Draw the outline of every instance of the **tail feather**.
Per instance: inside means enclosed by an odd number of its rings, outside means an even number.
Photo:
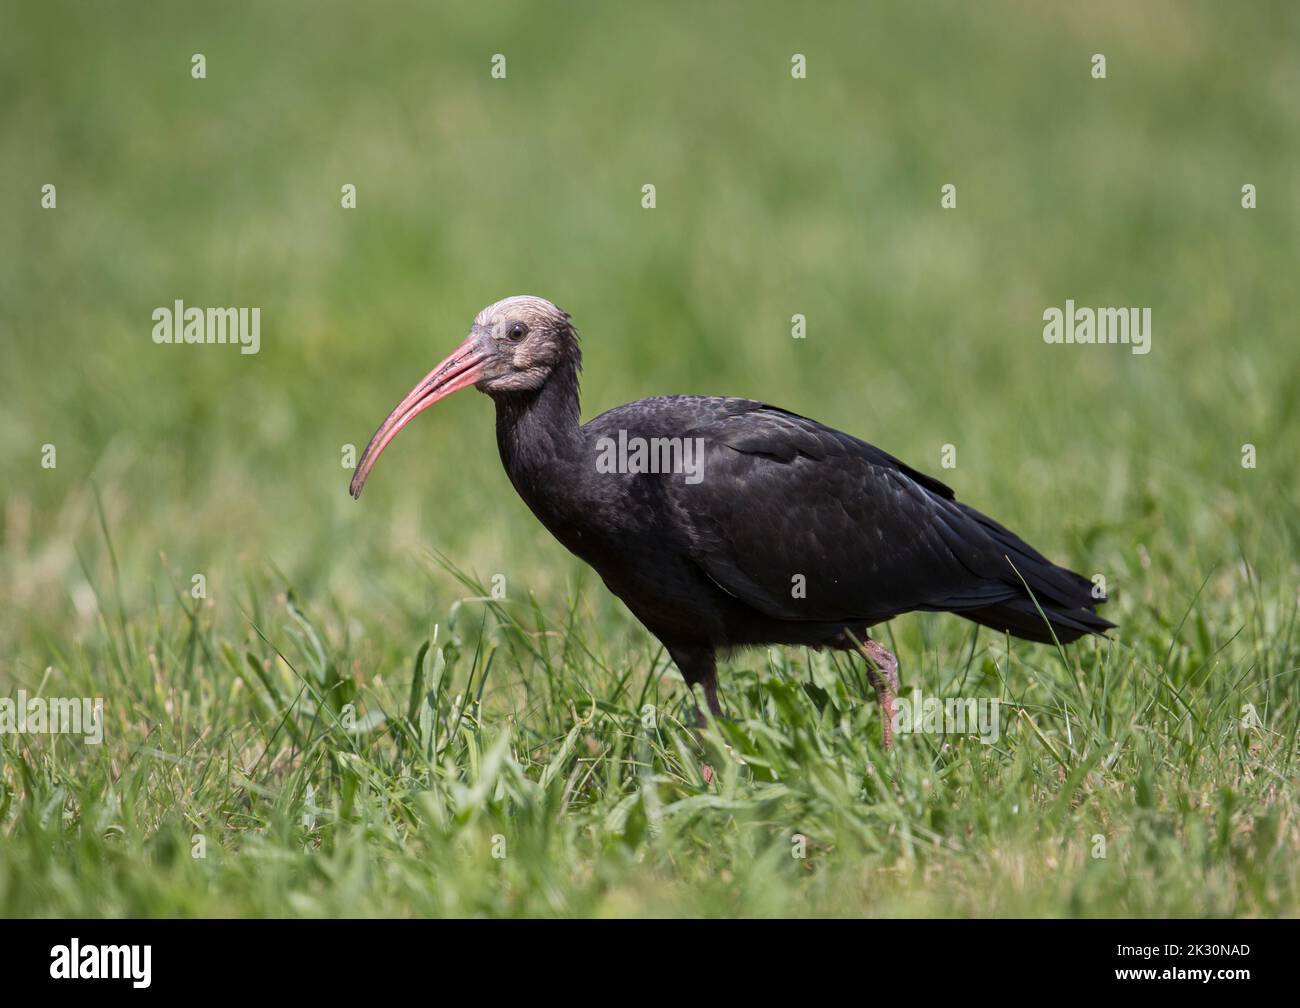
[[[1087,634],[1101,635],[1116,625],[1096,613],[1097,606],[1105,602],[1107,597],[1096,595],[1093,583],[1082,575],[1053,563],[1002,525],[973,509],[958,505],[978,522],[1000,550],[1007,569],[1001,580],[1007,585],[1009,598],[953,610],[959,615],[990,628],[1038,643],[1069,643]]]
[[[1056,640],[1063,644],[1070,643],[1087,634],[1101,635],[1116,625],[1102,617],[1089,607],[1065,609],[1040,602],[1042,615],[1028,598],[1019,598],[994,605],[957,611],[958,615],[1000,632],[1005,632],[1026,640],[1049,644]]]

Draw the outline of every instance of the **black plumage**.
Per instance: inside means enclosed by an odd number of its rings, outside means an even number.
[[[999,523],[956,500],[950,488],[856,437],[776,407],[741,398],[673,396],[635,401],[579,425],[577,336],[566,313],[540,298],[515,297],[483,309],[466,341],[402,402],[371,440],[352,484],[355,496],[382,448],[413,415],[448,393],[472,383],[495,399],[500,455],[512,483],[529,508],[562,544],[597,570],[608,587],[665,646],[689,683],[700,685],[713,712],[722,713],[716,692],[716,652],[749,645],[782,644],[862,650],[887,714],[897,687],[896,661],[866,634],[871,626],[910,611],[946,611],[1031,641],[1064,643],[1114,626],[1098,615],[1091,581],[1048,560]],[[698,449],[685,472],[602,471],[601,451],[637,439],[667,448],[660,458],[670,460],[674,443]]]

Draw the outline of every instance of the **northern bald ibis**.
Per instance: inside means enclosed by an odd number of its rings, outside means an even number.
[[[719,716],[715,656],[719,649],[778,644],[860,651],[883,711],[885,747],[890,746],[897,659],[866,634],[871,626],[910,611],[945,611],[1030,641],[1066,643],[1114,626],[1097,614],[1092,582],[1051,562],[999,523],[954,499],[953,490],[862,440],[786,410],[741,398],[676,396],[642,399],[579,423],[580,344],[569,314],[543,298],[515,295],[479,311],[464,342],[413,388],[377,430],[360,459],[349,490],[357,498],[380,453],[412,418],[444,397],[472,385],[494,399],[499,452],[513,486],[539,520],[564,546],[597,570],[607,586],[664,645],[691,688],[699,684],[711,711]]]

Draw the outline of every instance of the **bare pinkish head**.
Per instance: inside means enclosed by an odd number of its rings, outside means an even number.
[[[414,417],[446,396],[471,386],[493,396],[538,390],[558,363],[576,350],[576,339],[567,313],[543,298],[521,295],[503,299],[483,309],[476,317],[467,338],[402,399],[375,433],[362,454],[348,490],[357,499],[371,471],[383,450]]]

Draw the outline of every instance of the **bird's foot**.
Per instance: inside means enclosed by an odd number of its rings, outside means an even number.
[[[898,663],[896,657],[886,649],[870,639],[866,639],[857,646],[867,662],[867,677],[875,692],[882,711],[883,729],[883,746],[885,750],[891,749],[893,736],[893,724],[895,713],[894,701],[896,693],[899,688]]]

